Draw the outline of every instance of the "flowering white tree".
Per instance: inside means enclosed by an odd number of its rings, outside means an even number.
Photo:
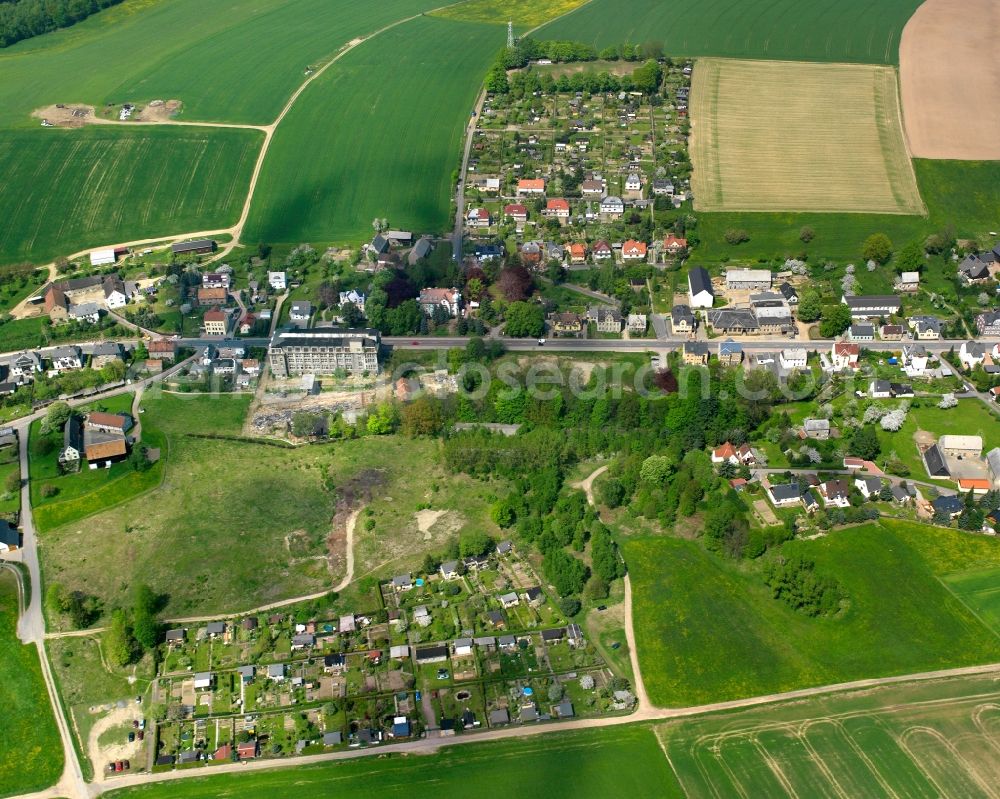
[[[942,396],[942,400],[938,403],[937,407],[941,409],[948,409],[956,407],[958,405],[958,401],[954,394],[955,393],[947,393]]]
[[[864,424],[868,424],[878,421],[887,413],[887,409],[875,402],[867,407],[862,420]]]
[[[898,431],[904,423],[906,418],[906,411],[903,409],[896,409],[886,414],[881,418],[880,423],[883,430],[893,432]]]
[[[978,295],[977,300],[979,304],[984,306],[990,304],[990,296],[986,292],[982,292]]]
[[[875,271],[878,265],[876,261],[872,260],[867,260],[866,267],[867,271],[871,272]]]
[[[853,275],[855,272],[855,265],[853,264],[848,264],[845,268],[845,273],[849,275]]]

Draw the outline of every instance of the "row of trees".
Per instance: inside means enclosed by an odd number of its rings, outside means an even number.
[[[122,2],[122,0],[8,0],[0,3],[0,47],[6,47],[19,41],[72,25],[105,8]]]

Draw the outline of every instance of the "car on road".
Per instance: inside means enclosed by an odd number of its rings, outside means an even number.
[[[415,341],[411,341],[411,345],[413,346],[417,346],[421,343],[419,341],[413,340]]]
[[[545,338],[539,338],[538,340],[538,344],[539,346],[543,346],[544,345],[546,341]]]

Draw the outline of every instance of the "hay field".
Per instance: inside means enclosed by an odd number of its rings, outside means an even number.
[[[468,0],[465,2],[450,6],[434,12],[430,15],[451,19],[498,24],[506,24],[509,20],[518,29],[532,28],[574,10],[583,4],[588,0]]]
[[[1000,694],[992,676],[884,688],[784,705],[739,715],[661,727],[658,732],[687,798],[728,796],[873,797],[994,797],[1000,778]]]
[[[892,68],[872,66],[700,59],[695,69],[691,99],[693,183],[696,209],[704,211],[742,211],[861,212],[895,214],[924,214],[925,210],[902,134],[895,72]]]

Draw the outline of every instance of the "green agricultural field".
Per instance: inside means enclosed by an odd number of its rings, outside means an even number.
[[[449,226],[451,173],[457,165],[463,131],[486,68],[506,39],[501,27],[424,17],[398,26],[350,52],[307,88],[277,131],[266,159],[243,238],[247,242],[293,243],[357,240],[370,236],[373,217],[386,217],[394,227],[421,230],[439,230]]]
[[[87,103],[99,107],[112,103],[178,99],[183,103],[181,118],[259,124],[271,123],[297,87],[305,80],[307,67],[321,64],[352,38],[372,33],[387,24],[442,4],[437,0],[384,0],[378,3],[357,3],[346,0],[233,0],[227,3],[206,3],[201,0],[127,0],[121,5],[100,13],[75,26],[20,43],[0,53],[0,127],[39,125],[28,116],[32,110],[57,103]]]
[[[583,41],[601,47],[623,43],[661,42],[667,54],[689,56],[713,55],[730,57],[897,64],[899,37],[908,18],[920,4],[920,0],[841,0],[835,4],[819,0],[699,0],[595,0],[538,31],[537,38]]]
[[[509,21],[514,23],[515,28],[521,30],[535,27],[568,13],[584,4],[588,0],[468,0],[467,2],[459,3],[433,13],[433,15],[451,19],[486,23],[505,24]]]
[[[169,596],[166,616],[231,612],[330,588],[344,576],[343,528],[348,510],[364,503],[369,510],[356,525],[355,576],[417,567],[427,549],[440,550],[451,537],[471,528],[500,533],[488,516],[491,494],[498,487],[447,474],[439,455],[440,442],[396,436],[374,437],[295,449],[254,442],[200,436],[239,435],[250,396],[188,396],[163,393],[159,398],[144,397],[143,429],[163,436],[167,455],[154,490],[85,517],[78,515],[56,529],[47,523],[43,543],[45,578],[99,596],[110,610],[133,582],[139,579]],[[341,500],[346,507],[335,524],[334,515]],[[44,505],[36,513],[36,519],[49,507]],[[417,509],[430,505],[421,516]]]
[[[979,619],[1000,636],[1000,568],[986,568],[945,575],[942,581]]]
[[[17,579],[9,569],[1,569],[0,574],[0,674],[4,675],[3,721],[0,725],[0,797],[42,790],[59,780],[63,765],[63,753],[47,691],[43,679],[37,651],[33,645],[22,645],[17,638],[18,596]]]
[[[927,526],[885,521],[834,532],[821,539],[786,543],[780,554],[800,553],[816,562],[818,571],[837,578],[850,597],[849,607],[841,617],[810,619],[772,598],[760,575],[761,563],[740,564],[705,551],[701,543],[664,537],[627,540],[623,550],[632,575],[637,640],[644,681],[654,703],[664,706],[686,706],[864,678],[991,662],[1000,659],[1000,639],[942,585],[938,577],[972,567],[1000,567],[1000,542]]]
[[[903,136],[895,69],[883,66],[719,59],[699,59],[695,67],[691,99],[693,183],[695,209],[700,211],[777,210],[921,214],[924,210]]]
[[[195,128],[139,128],[132,130],[96,126],[85,130],[59,130],[5,131],[0,138],[0,173],[5,176],[0,188],[0,262],[27,260],[39,262],[86,247],[180,232],[224,227],[235,223],[244,203],[251,173],[263,136],[251,130]]]
[[[834,695],[696,720],[663,724],[655,728],[685,794],[690,799],[726,796],[896,797],[984,797],[992,795],[1000,775],[996,753],[1000,745],[1000,699],[994,675],[906,684]]]
[[[780,258],[808,256],[811,261],[836,260],[859,260],[863,241],[874,232],[885,232],[898,249],[911,241],[921,241],[929,234],[950,227],[959,238],[979,238],[996,228],[996,209],[1000,204],[1000,162],[935,161],[916,159],[913,163],[921,196],[928,209],[928,216],[838,213],[698,213],[698,259],[706,261],[756,262],[757,258]],[[745,229],[751,237],[749,242],[733,246],[725,242],[724,235],[727,229]],[[806,245],[799,238],[801,229],[806,226],[813,229],[815,237]]]
[[[40,431],[41,421],[34,421],[30,427],[29,474],[31,488],[33,520],[39,532],[45,532],[58,526],[84,518],[105,509],[129,500],[159,484],[163,476],[163,466],[160,462],[144,472],[137,472],[126,462],[120,462],[107,469],[90,470],[84,466],[78,473],[60,474],[57,455],[63,444],[63,431],[57,430],[51,431],[43,437]],[[128,392],[80,409],[81,413],[95,408],[111,413],[130,412],[133,395]],[[143,423],[142,444],[151,447],[163,447],[163,436],[153,425]],[[57,493],[45,497],[45,486],[53,486]],[[47,445],[38,443],[41,438],[47,439]]]
[[[111,799],[207,799],[235,791],[245,799],[260,799],[292,793],[300,799],[323,799],[353,795],[403,798],[429,792],[440,799],[463,799],[470,795],[489,799],[514,796],[525,799],[605,799],[612,796],[682,797],[679,787],[649,727],[628,726],[613,729],[551,734],[535,738],[448,747],[434,755],[401,757],[393,755],[269,771],[192,778],[109,793]]]

